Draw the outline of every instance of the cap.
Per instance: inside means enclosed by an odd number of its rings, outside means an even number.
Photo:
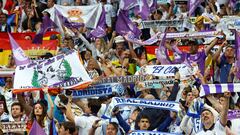
[[[125,42],[124,38],[122,36],[118,36],[114,38],[115,43],[120,43]]]

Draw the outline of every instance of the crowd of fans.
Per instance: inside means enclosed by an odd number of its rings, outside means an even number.
[[[17,94],[12,94],[13,84],[13,77],[2,77],[0,91],[0,118],[1,122],[13,121],[17,122],[21,121],[26,122],[29,131],[35,119],[47,135],[52,133],[51,121],[54,120],[58,134],[63,135],[71,135],[75,134],[82,135],[113,135],[128,134],[136,130],[161,132],[192,135],[196,134],[221,135],[236,135],[240,134],[240,117],[229,121],[227,116],[229,110],[240,110],[240,94],[227,92],[220,94],[209,95],[204,97],[199,97],[200,89],[200,84],[216,84],[231,83],[235,84],[239,81],[236,75],[237,72],[235,63],[236,61],[235,48],[232,42],[227,39],[224,31],[220,31],[220,36],[213,39],[207,44],[201,39],[167,39],[164,44],[168,50],[174,50],[172,44],[183,45],[190,46],[189,52],[182,52],[180,53],[187,61],[190,56],[190,63],[199,65],[199,71],[191,76],[191,81],[196,83],[185,84],[180,77],[185,75],[180,74],[175,67],[174,85],[160,89],[143,89],[137,92],[134,86],[139,83],[124,85],[124,94],[120,95],[115,93],[109,96],[76,99],[71,97],[71,90],[62,90],[62,93],[55,95],[48,92],[48,87],[43,87],[42,91],[28,92]],[[88,38],[86,35],[88,29],[84,27],[78,29],[72,28],[74,36],[65,33],[62,38],[58,47],[57,54],[66,53],[73,50],[78,52],[83,65],[91,78],[95,81],[105,77],[134,75],[137,72],[143,67],[149,65],[161,65],[161,61],[156,58],[148,58],[145,46],[137,45],[126,40],[123,35],[119,35],[115,30],[119,7],[119,0],[49,0],[45,1],[41,0],[14,0],[9,11],[2,8],[3,1],[0,0],[0,32],[37,32],[41,26],[42,18],[48,9],[52,8],[56,4],[67,6],[85,6],[100,3],[102,3],[106,13],[106,36],[99,38]],[[232,4],[231,0],[203,0],[190,18],[188,11],[187,1],[178,1],[170,0],[165,4],[157,4],[156,9],[152,11],[147,20],[194,19],[194,29],[169,27],[161,27],[141,29],[142,33],[141,40],[147,40],[158,32],[163,33],[214,30],[224,16],[240,16],[240,3],[236,0]],[[174,101],[180,103],[180,112],[152,108],[133,106],[122,106],[114,108],[112,112],[107,112],[110,104],[113,97],[138,98],[149,100]],[[201,122],[201,129],[196,132],[193,118],[187,115],[189,109],[194,108],[195,103],[199,101],[204,106],[199,115]],[[11,24],[11,29],[7,29],[7,19],[10,13],[21,12],[20,22],[16,27],[16,24]],[[130,9],[129,16],[135,24],[140,25],[141,21],[141,16],[135,14]],[[212,57],[212,65],[207,65],[203,64],[208,57]],[[54,56],[50,53],[46,53],[45,55],[39,57],[43,60]],[[16,68],[13,58],[6,67],[9,68]],[[25,132],[9,133],[4,134],[27,134],[26,130]],[[217,52],[212,52],[213,46],[218,46]],[[199,48],[200,43],[206,46],[203,50]],[[106,113],[110,113],[111,117],[107,118],[104,117]],[[25,40],[32,40],[32,37],[26,37]],[[153,45],[158,45],[159,42]],[[214,17],[209,18],[210,15]]]

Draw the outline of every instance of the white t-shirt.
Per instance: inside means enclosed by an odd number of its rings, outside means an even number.
[[[234,133],[239,134],[240,132],[240,119],[235,119],[231,120],[232,124],[231,129]]]
[[[217,122],[215,124],[213,129],[211,130],[204,131],[203,129],[195,135],[226,135],[226,131],[224,126],[221,124],[219,120],[217,120]]]
[[[116,14],[115,10],[114,10],[112,5],[110,4],[105,4],[104,7],[106,14],[106,23],[108,27],[112,27],[112,18],[116,16]]]
[[[92,115],[88,116],[84,115],[82,116],[76,116],[74,120],[75,120],[76,127],[77,125],[79,128],[78,135],[88,135],[89,131],[92,127],[93,124],[96,120],[101,119],[97,117]],[[97,128],[95,132],[95,135],[102,135],[102,126],[101,126]]]

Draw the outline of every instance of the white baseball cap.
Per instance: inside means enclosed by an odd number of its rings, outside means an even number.
[[[124,38],[122,36],[118,36],[114,38],[115,43],[120,43],[125,42]]]

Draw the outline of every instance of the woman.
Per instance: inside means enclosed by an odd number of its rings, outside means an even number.
[[[5,122],[9,121],[9,114],[6,103],[5,97],[2,95],[0,95],[0,120],[1,122]]]
[[[42,100],[38,101],[33,105],[31,117],[27,124],[27,129],[29,129],[30,130],[35,119],[38,123],[44,130],[47,135],[49,134],[51,121],[53,118],[53,113],[54,105],[49,94],[48,93],[48,89],[49,88],[45,87],[44,86],[43,91],[47,97],[48,101],[48,102],[45,101],[47,100]],[[48,112],[47,111],[47,106],[48,104],[46,103],[48,103],[50,104],[50,108]]]

